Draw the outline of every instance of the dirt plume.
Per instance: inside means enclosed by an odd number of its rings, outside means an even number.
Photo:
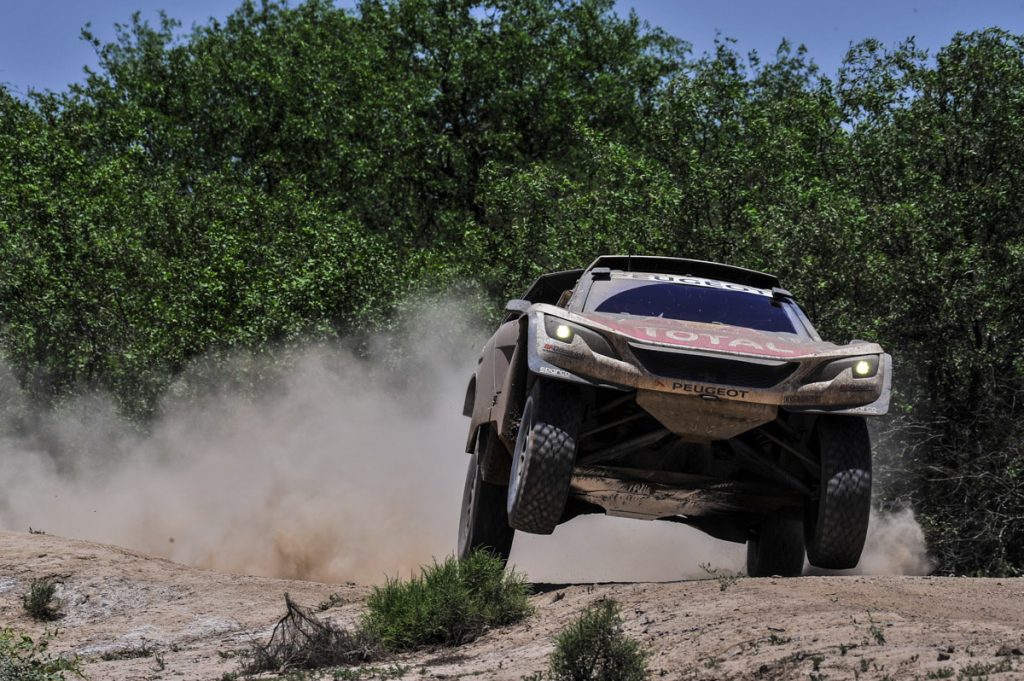
[[[93,394],[46,413],[33,412],[20,398],[8,372],[2,390],[6,419],[2,447],[5,463],[0,472],[0,528],[25,531],[29,526],[57,534],[118,544],[193,565],[245,573],[322,580],[378,581],[449,553],[454,543],[465,463],[462,400],[477,338],[463,321],[452,325],[471,339],[454,348],[452,333],[415,321],[390,337],[374,340],[376,361],[360,359],[343,347],[320,345],[282,352],[270,359],[239,356],[214,375],[188,376],[170,390],[159,417],[144,432],[118,416],[109,401]],[[262,377],[258,395],[240,387],[239,374],[252,375],[256,364]],[[390,344],[416,350],[411,355],[387,350]]]
[[[884,575],[929,575],[934,568],[934,564],[928,555],[924,533],[912,510],[908,508],[892,512],[873,512],[869,524],[867,539],[859,566],[849,574]]]
[[[282,351],[272,358],[238,357],[214,374],[188,375],[170,390],[157,419],[144,430],[121,418],[108,400],[93,394],[48,411],[33,410],[24,402],[9,372],[0,372],[0,450],[5,460],[0,472],[0,529],[25,531],[31,526],[56,534],[117,544],[192,565],[249,574],[328,581],[381,582],[385,576],[403,575],[453,551],[467,457],[463,453],[466,423],[461,411],[465,387],[484,334],[449,304],[403,326],[400,332],[373,340],[375,361],[362,360],[342,346],[319,345]],[[544,581],[667,580],[704,576],[701,564],[741,572],[745,554],[742,546],[720,542],[682,526],[586,516],[559,528],[552,538],[519,534],[511,558],[531,578]],[[872,573],[925,572],[927,563],[920,529],[910,514],[875,518],[862,571]],[[263,378],[255,395],[236,376],[253,374],[255,366]]]
[[[638,581],[663,581],[708,577],[710,573],[721,574],[745,572],[745,546],[716,540],[686,526],[599,516],[585,516],[559,527],[552,537],[518,534],[513,547],[512,560],[526,569],[531,578],[542,581],[573,582],[633,580]],[[805,574],[928,575],[932,570],[922,529],[910,509],[891,513],[873,512],[863,555],[857,569],[842,571],[825,571],[805,565]]]

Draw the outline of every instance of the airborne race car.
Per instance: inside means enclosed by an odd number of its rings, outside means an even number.
[[[774,276],[723,264],[664,257],[603,256],[586,269],[542,275],[521,300],[509,301],[503,322],[485,346],[467,392],[463,413],[471,418],[467,449],[470,454],[459,534],[459,555],[484,547],[507,560],[516,529],[543,535],[580,514],[593,513],[686,523],[722,540],[746,542],[748,575],[801,575],[805,552],[811,565],[836,570],[857,565],[866,537],[871,495],[871,448],[865,417],[887,413],[892,361],[878,344],[860,341],[841,346],[822,341],[798,305]]]

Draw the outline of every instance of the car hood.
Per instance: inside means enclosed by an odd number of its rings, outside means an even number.
[[[825,355],[841,355],[882,353],[882,348],[876,344],[857,341],[844,346],[785,333],[773,333],[742,327],[677,320],[658,317],[643,317],[593,312],[570,315],[586,325],[601,329],[629,340],[648,344],[774,359],[797,359]]]

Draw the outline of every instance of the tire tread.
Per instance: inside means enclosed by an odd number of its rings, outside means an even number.
[[[575,463],[576,437],[580,419],[577,392],[570,387],[558,382],[538,380],[532,392],[534,402],[533,437],[534,446],[529,455],[529,480],[524,479],[518,503],[508,514],[509,524],[517,529],[536,534],[551,534],[561,519],[567,502],[571,479]]]
[[[807,527],[807,553],[809,562],[818,567],[829,569],[849,569],[857,566],[864,546],[870,513],[872,479],[870,438],[863,417],[830,416],[822,418],[818,425],[822,471],[821,481],[822,489],[813,524]]]

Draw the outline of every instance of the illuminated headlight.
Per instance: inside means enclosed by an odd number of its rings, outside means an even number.
[[[805,379],[805,383],[828,381],[835,378],[846,369],[850,369],[854,379],[861,379],[872,378],[877,374],[879,365],[879,356],[875,355],[862,356],[845,358],[826,363],[813,372]]]
[[[595,353],[611,357],[618,357],[605,338],[591,329],[555,317],[544,315],[544,330],[549,338],[568,344],[572,343],[577,336]]]

